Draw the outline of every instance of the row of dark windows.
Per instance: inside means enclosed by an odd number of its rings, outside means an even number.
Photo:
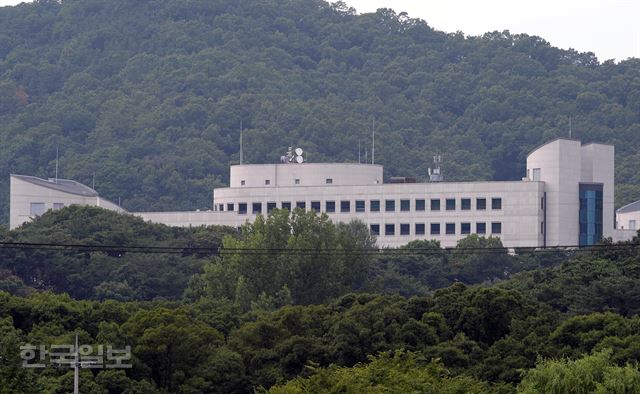
[[[336,213],[338,208],[340,213],[348,213],[352,211],[352,201],[348,200],[341,200],[338,207],[335,201],[326,201],[324,212],[331,213]],[[395,212],[397,205],[395,199],[384,200],[384,212]],[[411,199],[401,199],[399,202],[399,211],[403,212],[407,212],[411,211]],[[381,212],[381,200],[369,200],[369,212]],[[414,211],[426,211],[426,199],[416,199],[414,203]],[[487,210],[487,198],[476,198],[475,210]],[[472,210],[472,200],[469,198],[462,198],[459,205],[461,210]],[[445,199],[445,210],[452,211],[457,209],[457,199]],[[366,212],[366,200],[356,200],[354,206],[355,212]],[[502,210],[502,198],[491,198],[491,210]],[[430,199],[430,211],[441,211],[441,199]],[[257,202],[251,204],[251,212],[254,214],[262,213],[263,207],[263,203]],[[248,203],[238,203],[238,214],[246,214],[248,211]],[[312,201],[309,209],[319,212],[321,211],[321,205],[320,201]],[[306,209],[306,201],[300,201],[295,203],[295,208]],[[275,202],[268,202],[266,208],[268,212],[278,207]],[[281,202],[281,208],[292,210],[292,202]],[[228,203],[226,211],[234,211],[234,203]],[[224,204],[220,204],[219,210],[224,210]]]
[[[441,223],[430,223],[429,228],[431,235],[457,235],[455,234],[467,235],[472,233],[472,224],[468,222],[462,222],[458,229],[455,223],[445,223],[443,232],[441,227]],[[414,235],[426,235],[426,227],[425,223],[414,223]],[[487,234],[487,223],[478,221],[475,225],[475,234]],[[491,222],[490,225],[491,234],[502,234],[502,222]],[[396,235],[396,224],[384,224],[384,235],[389,236]],[[411,228],[410,224],[399,224],[399,235],[410,235]],[[381,224],[370,224],[370,231],[372,235],[381,235]]]

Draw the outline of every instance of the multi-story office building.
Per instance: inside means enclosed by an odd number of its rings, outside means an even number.
[[[617,240],[630,238],[635,232],[614,230],[614,149],[612,145],[593,144],[583,145],[577,140],[558,139],[536,149],[527,157],[527,174],[521,181],[487,182],[434,182],[418,183],[408,178],[394,178],[392,183],[383,183],[383,169],[381,165],[342,163],[305,163],[251,164],[230,166],[230,187],[215,189],[212,210],[191,212],[142,212],[133,214],[150,221],[179,226],[211,224],[238,226],[276,208],[313,210],[328,215],[332,220],[345,222],[355,219],[363,221],[377,238],[379,246],[400,246],[417,239],[435,239],[446,247],[455,246],[458,241],[470,234],[499,237],[506,247],[529,247],[590,245],[607,236]],[[12,189],[12,208],[26,210],[29,204],[38,203],[37,195],[17,196]],[[15,221],[12,211],[12,228],[21,223],[19,215]]]

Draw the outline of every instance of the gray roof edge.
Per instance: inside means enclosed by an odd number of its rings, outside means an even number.
[[[615,212],[619,213],[625,213],[629,212],[640,211],[640,200],[633,202],[624,206],[620,208]]]
[[[96,197],[100,195],[93,189],[73,180],[59,178],[57,179],[58,183],[45,179],[40,178],[33,176],[14,174],[10,174],[10,176],[35,185],[71,194],[87,197]]]

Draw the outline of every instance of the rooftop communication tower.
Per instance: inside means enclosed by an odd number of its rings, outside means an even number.
[[[434,169],[430,168],[428,169],[429,179],[430,182],[440,182],[444,181],[444,177],[442,173],[441,165],[442,161],[442,156],[440,155],[435,155],[434,157],[433,155]]]
[[[299,148],[292,149],[292,147],[288,147],[287,153],[280,157],[280,162],[287,164],[302,164],[305,160],[303,155],[304,153],[303,149]]]

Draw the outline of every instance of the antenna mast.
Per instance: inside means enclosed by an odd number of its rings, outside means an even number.
[[[569,137],[571,140],[572,136],[572,118],[570,115],[569,120]]]
[[[375,117],[373,117],[372,132],[372,164],[375,164]]]
[[[59,152],[59,148],[57,145],[56,150],[56,156],[55,173],[55,182],[57,185],[58,181],[58,172]]]
[[[244,164],[243,163],[243,127],[242,120],[240,120],[240,165]]]
[[[358,144],[358,163],[361,164],[361,144],[359,139]]]

